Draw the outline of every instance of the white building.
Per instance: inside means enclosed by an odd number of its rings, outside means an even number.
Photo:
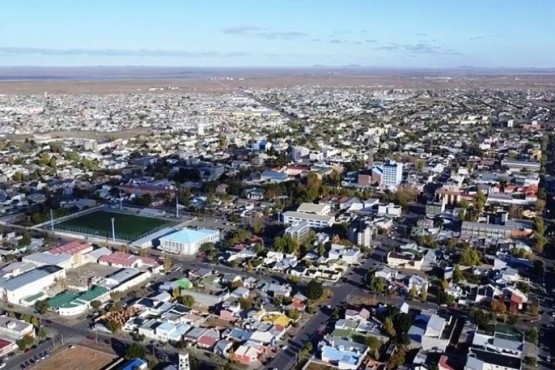
[[[160,238],[160,244],[159,249],[170,253],[193,255],[199,252],[200,245],[207,243],[217,243],[220,239],[220,233],[218,230],[204,229],[197,230],[191,229],[183,229]]]
[[[297,208],[297,212],[307,213],[319,215],[330,215],[331,213],[331,207],[329,204],[323,203],[316,204],[312,203],[303,203]]]
[[[7,339],[12,341],[16,341],[22,338],[27,335],[35,337],[35,331],[33,325],[24,321],[13,318],[6,316],[0,316],[0,338]]]
[[[290,236],[293,239],[300,241],[304,240],[309,234],[311,228],[309,223],[305,221],[302,221],[294,223],[285,230],[285,234]]]
[[[387,187],[395,187],[399,185],[402,181],[403,165],[394,161],[389,160],[383,164],[382,186]]]
[[[394,203],[390,203],[386,205],[379,205],[378,210],[378,215],[383,216],[385,216],[400,217],[402,213],[402,208],[399,206],[392,204]]]
[[[64,279],[66,275],[64,270],[58,266],[50,265],[45,265],[29,271],[5,281],[0,281],[0,298],[6,302],[20,304],[24,298],[34,296],[39,294],[43,294],[47,287],[51,286],[59,279]]]
[[[305,221],[313,228],[320,228],[331,227],[335,221],[335,217],[331,216],[320,215],[308,213],[289,211],[283,213],[283,223],[290,225],[294,223]]]

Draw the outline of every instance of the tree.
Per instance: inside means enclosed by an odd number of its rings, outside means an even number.
[[[479,254],[476,249],[470,247],[466,247],[461,254],[461,258],[460,263],[467,266],[475,266],[480,264],[481,260],[481,258]]]
[[[394,314],[393,321],[394,327],[398,337],[402,334],[403,334],[407,333],[410,328],[412,324],[412,320],[411,316],[402,312],[398,312],[395,316]]]
[[[42,339],[46,338],[48,334],[45,328],[44,327],[40,327],[37,332],[37,336]]]
[[[369,283],[369,287],[372,292],[377,293],[381,293],[384,291],[385,287],[384,281],[380,278],[373,276],[372,276]]]
[[[387,364],[387,369],[390,370],[394,369],[404,364],[405,360],[405,350],[402,348],[397,348],[397,349],[391,356]]]
[[[535,327],[532,328],[526,332],[526,339],[527,341],[536,345],[538,344],[539,334],[538,329]]]
[[[534,251],[538,254],[539,254],[543,253],[544,249],[545,246],[547,242],[547,238],[545,237],[543,233],[538,232],[534,232]]]
[[[544,272],[545,265],[543,260],[539,259],[537,259],[533,261],[532,268],[532,275],[536,278],[534,279],[539,280],[542,276]]]
[[[165,256],[163,261],[164,269],[165,272],[169,272],[171,269],[173,265],[173,261],[169,256]]]
[[[105,325],[107,329],[114,333],[118,332],[121,328],[121,324],[118,321],[114,320],[108,320]]]
[[[526,282],[522,281],[517,281],[516,284],[517,289],[518,289],[522,292],[526,294],[529,292],[530,288],[528,284]]]
[[[494,299],[491,303],[491,310],[496,313],[499,314],[504,314],[506,311],[506,307],[505,303],[499,300]]]
[[[239,301],[241,309],[248,310],[252,309],[253,307],[253,303],[251,298],[240,298]]]
[[[300,312],[296,310],[292,309],[293,310],[288,310],[286,314],[288,318],[289,318],[295,321],[296,320],[298,320],[300,316]]]
[[[36,302],[35,301],[34,307],[36,311],[40,314],[45,314],[50,307],[50,306],[47,300],[41,300]]]
[[[373,336],[370,336],[366,337],[366,344],[369,348],[370,349],[370,353],[374,359],[378,359],[380,350],[383,344],[380,340]]]
[[[28,334],[21,338],[21,339],[16,341],[16,343],[18,347],[20,350],[24,350],[32,346],[34,342],[34,338],[30,335]]]
[[[464,276],[462,273],[458,264],[456,264],[453,271],[452,275],[452,279],[454,283],[458,283],[463,280],[464,280]]]
[[[49,162],[49,167],[53,168],[54,170],[57,166],[57,162],[55,157],[53,155]]]
[[[487,199],[486,195],[480,190],[479,190],[476,195],[475,202],[475,207],[477,212],[480,213],[482,212],[486,203]]]
[[[408,293],[411,298],[413,298],[417,296],[418,292],[415,286],[411,287],[411,288]]]
[[[384,322],[384,329],[389,336],[393,338],[394,337],[396,336],[396,332],[391,317],[386,317],[385,321]]]
[[[322,283],[314,279],[312,279],[307,285],[307,298],[314,300],[318,299],[323,295],[324,291],[322,284]]]
[[[544,220],[542,217],[538,216],[534,218],[533,223],[533,231],[538,233],[543,234],[545,233],[545,227]]]
[[[186,306],[189,307],[193,307],[195,303],[195,300],[193,296],[189,295],[183,295],[185,296],[181,297],[181,303]]]
[[[146,354],[146,350],[145,347],[137,343],[131,343],[127,348],[125,354],[125,358],[130,359],[140,358],[144,358]]]
[[[258,235],[262,233],[264,229],[264,224],[260,221],[256,221],[252,226],[254,234]]]
[[[428,295],[428,293],[426,289],[422,289],[420,295],[420,297],[424,302],[427,301]]]
[[[542,199],[537,199],[537,200],[535,203],[535,211],[539,213],[543,212],[544,209],[546,205],[546,201]]]
[[[532,367],[536,367],[537,365],[537,358],[535,357],[529,356],[525,356],[524,359],[524,363]]]
[[[18,245],[21,246],[26,246],[30,244],[31,242],[31,238],[28,232],[26,230],[24,231],[23,232],[21,238],[18,242]]]
[[[90,304],[93,309],[97,310],[102,306],[102,302],[101,302],[98,300],[93,300]]]
[[[532,316],[538,316],[539,312],[539,306],[538,302],[533,302],[529,307],[529,311]]]
[[[418,172],[421,172],[424,168],[426,163],[422,160],[420,159],[416,161],[416,168]]]

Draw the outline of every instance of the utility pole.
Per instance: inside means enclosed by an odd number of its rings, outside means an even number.
[[[112,232],[112,237],[114,243],[116,239],[115,236],[115,218],[113,217],[111,218]]]
[[[178,194],[176,191],[176,218],[179,218],[179,205],[178,198]]]
[[[54,222],[53,209],[50,209],[50,213],[51,225],[51,231],[54,232]]]

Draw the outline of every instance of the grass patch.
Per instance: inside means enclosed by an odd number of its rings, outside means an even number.
[[[79,216],[62,222],[55,225],[56,229],[102,237],[112,238],[112,226],[111,219],[114,218],[116,239],[131,241],[136,240],[148,234],[156,231],[173,224],[172,222],[164,219],[128,214],[103,211],[97,211]]]

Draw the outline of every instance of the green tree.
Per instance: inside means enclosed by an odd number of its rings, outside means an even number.
[[[247,310],[251,310],[253,307],[254,306],[251,298],[240,298],[239,301],[241,309]]]
[[[121,324],[118,321],[114,320],[110,320],[106,322],[106,328],[111,331],[110,332],[114,333],[118,332],[121,328]]]
[[[538,344],[539,334],[538,329],[535,327],[532,328],[526,332],[526,339],[527,341],[536,345]]]
[[[373,276],[370,279],[369,283],[369,287],[372,292],[377,293],[381,293],[385,290],[385,285],[383,279]]]
[[[46,338],[48,334],[48,333],[44,327],[40,327],[37,332],[37,336],[42,339]]]
[[[314,300],[318,299],[323,295],[324,291],[322,284],[322,283],[317,280],[313,279],[307,284],[307,298]]]
[[[428,297],[428,293],[426,289],[422,289],[420,293],[420,298],[425,302],[426,302]]]
[[[479,254],[476,249],[470,247],[466,247],[461,254],[461,258],[460,263],[467,266],[475,266],[480,264],[481,262],[481,258]]]
[[[127,348],[125,354],[125,358],[130,359],[140,358],[144,358],[146,354],[146,350],[145,347],[137,343],[131,343]]]
[[[26,335],[22,338],[16,341],[16,343],[18,347],[20,350],[24,350],[32,346],[34,342],[34,339],[30,334]]]
[[[98,300],[93,300],[90,304],[90,305],[93,309],[97,310],[102,306],[102,302]]]
[[[458,283],[464,280],[464,276],[461,270],[460,271],[460,266],[457,264],[456,263],[452,274],[452,278],[453,282]]]
[[[164,271],[167,272],[171,271],[172,265],[173,265],[173,261],[169,256],[165,256],[163,261]]]
[[[416,297],[418,293],[416,287],[415,286],[411,287],[411,288],[408,293],[411,298],[412,298]]]
[[[193,296],[189,295],[183,295],[185,296],[181,297],[181,303],[186,306],[189,307],[193,307],[195,304],[195,300]]]
[[[479,190],[476,195],[475,202],[475,207],[477,212],[480,213],[482,212],[486,203],[487,199],[486,195],[480,190]]]
[[[369,336],[367,337],[366,338],[366,345],[369,347],[371,356],[375,359],[378,359],[381,348],[383,344],[380,340],[373,336]]]
[[[529,313],[533,316],[538,316],[539,314],[539,306],[538,302],[533,302],[529,307]]]
[[[50,307],[50,306],[47,300],[41,300],[36,302],[35,301],[34,307],[36,311],[40,314],[45,314]]]
[[[257,235],[259,235],[263,232],[264,228],[264,226],[263,222],[259,221],[257,221],[253,224],[252,229],[253,227],[253,233]]]
[[[288,318],[293,319],[291,320],[296,320],[300,318],[300,312],[296,310],[292,309],[294,310],[288,310],[286,314]]]
[[[384,322],[384,329],[388,335],[392,338],[396,336],[396,332],[393,323],[393,319],[392,321],[391,317],[386,317],[385,321]]]
[[[24,230],[18,243],[19,246],[26,246],[30,244],[31,242],[31,238],[29,234],[26,230]]]
[[[405,350],[402,348],[397,348],[397,349],[391,356],[388,362],[387,363],[387,369],[390,370],[394,369],[404,364],[405,360]]]

